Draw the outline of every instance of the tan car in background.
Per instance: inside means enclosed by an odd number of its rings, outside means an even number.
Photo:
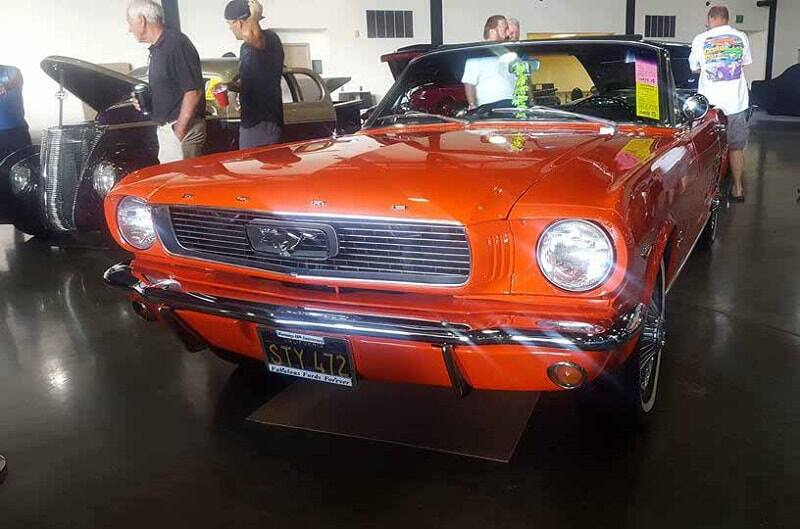
[[[334,78],[326,81],[313,71],[303,68],[285,67],[281,84],[283,98],[285,123],[282,141],[287,142],[332,136],[335,132],[350,133],[360,128],[357,105],[351,103],[334,105],[330,93],[345,84],[350,78]],[[240,122],[240,105],[237,93],[229,92],[229,106],[220,108],[212,92],[217,85],[231,82],[239,76],[239,58],[224,58],[202,59],[201,63],[205,85],[205,97],[207,102],[209,139],[207,153],[236,150],[238,143],[238,130]],[[129,75],[143,81],[149,79],[147,66],[132,71]]]

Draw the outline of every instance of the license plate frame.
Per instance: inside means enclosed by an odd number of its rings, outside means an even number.
[[[259,327],[259,335],[265,356],[265,364],[270,372],[338,386],[353,388],[357,382],[356,371],[350,344],[346,339],[336,337],[312,335],[279,329]]]

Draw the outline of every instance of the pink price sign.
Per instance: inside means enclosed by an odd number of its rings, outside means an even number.
[[[635,63],[635,68],[636,82],[640,84],[645,84],[653,86],[658,86],[658,68],[656,63],[644,60],[637,59]]]

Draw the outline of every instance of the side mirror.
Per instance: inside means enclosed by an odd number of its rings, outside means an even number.
[[[703,119],[709,113],[711,106],[707,98],[700,94],[695,94],[686,99],[683,105],[682,110],[685,117],[692,123]]]

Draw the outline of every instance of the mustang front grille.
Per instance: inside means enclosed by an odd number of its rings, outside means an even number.
[[[471,268],[471,256],[465,228],[461,225],[331,217],[282,216],[237,210],[172,206],[154,208],[159,235],[169,251],[176,254],[295,275],[443,285],[461,285],[468,280]],[[255,234],[266,233],[267,244]],[[296,234],[306,237],[298,244]]]

